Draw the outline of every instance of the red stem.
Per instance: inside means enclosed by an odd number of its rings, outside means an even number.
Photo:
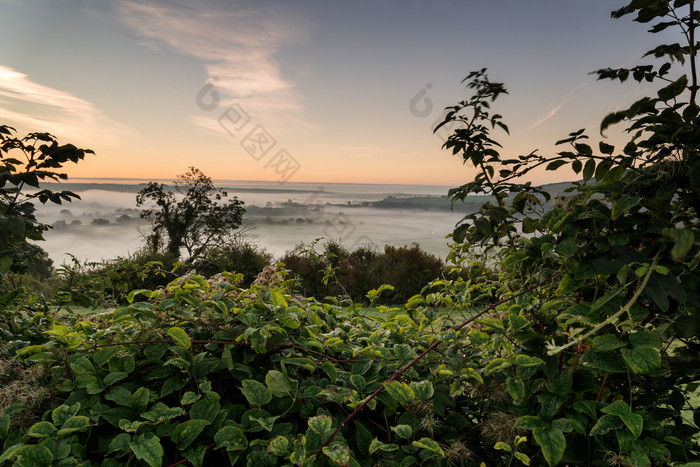
[[[596,402],[600,402],[605,387],[608,379],[609,373],[606,373],[605,375],[598,394],[596,400]]]

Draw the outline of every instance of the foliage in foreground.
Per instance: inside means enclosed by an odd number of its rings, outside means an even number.
[[[489,130],[506,127],[489,106],[506,88],[490,81],[483,70],[470,74],[468,86],[476,95],[452,108],[445,121],[462,123],[445,145],[480,170],[475,180],[451,192],[456,199],[474,192],[492,194],[494,199],[459,225],[452,237],[458,242],[450,258],[457,274],[433,282],[401,308],[340,306],[294,295],[279,272],[245,289],[237,286],[240,276],[183,277],[160,289],[132,291],[129,306],[92,316],[36,312],[29,296],[24,305],[32,314],[14,308],[0,312],[1,355],[0,408],[1,465],[206,465],[238,462],[250,465],[574,465],[697,466],[700,461],[698,331],[700,163],[698,156],[698,84],[694,66],[690,77],[668,78],[671,62],[655,69],[649,65],[628,70],[599,70],[602,78],[669,81],[659,92],[605,118],[602,127],[628,121],[632,139],[621,152],[602,142],[594,152],[580,130],[559,143],[572,147],[548,158],[532,154],[503,160]],[[687,35],[688,46],[664,45],[650,52],[653,56],[694,63],[697,14],[692,1],[635,0],[613,15],[635,14],[644,23],[658,19],[654,32],[679,24]],[[582,176],[567,201],[550,209],[542,208],[541,190],[514,181],[540,165],[554,170],[567,165]],[[366,294],[375,303],[386,286]]]

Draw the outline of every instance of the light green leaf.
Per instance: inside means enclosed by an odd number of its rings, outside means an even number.
[[[397,425],[393,427],[390,429],[396,433],[398,437],[406,439],[410,439],[413,435],[413,431],[411,427],[411,426],[403,424],[399,425]]]
[[[271,453],[278,457],[283,456],[287,453],[287,449],[289,448],[289,441],[286,437],[282,436],[277,436],[270,440],[266,452]]]
[[[498,442],[494,445],[494,449],[499,450],[503,450],[508,452],[512,452],[512,450],[511,446],[506,443],[501,441],[502,442]]]
[[[409,385],[398,381],[392,381],[384,384],[386,390],[392,397],[402,404],[407,404],[412,401],[415,400],[415,396],[414,392]]]
[[[175,407],[171,408],[161,402],[158,402],[146,412],[141,413],[140,416],[145,419],[156,423],[160,423],[185,414],[185,410],[181,407]]]
[[[399,449],[397,445],[393,444],[386,444],[380,441],[375,437],[370,443],[368,451],[371,455],[378,451],[390,452],[395,451]]]
[[[275,416],[255,418],[255,417],[249,415],[249,420],[258,424],[264,429],[269,432],[271,432],[273,428],[275,422],[280,416]]]
[[[186,391],[181,398],[181,405],[187,405],[192,404],[199,400],[202,396],[191,391]]]
[[[52,465],[54,458],[53,454],[45,445],[27,445],[13,452],[17,459],[16,465],[23,467],[43,467]]]
[[[324,446],[322,449],[323,454],[330,458],[333,463],[340,466],[349,466],[350,464],[351,454],[349,448],[340,444],[336,444],[332,446]]]
[[[308,427],[316,433],[323,436],[323,435],[331,432],[332,428],[332,418],[326,415],[319,415],[308,419]]]
[[[350,381],[353,386],[357,389],[358,392],[362,392],[366,386],[366,382],[365,378],[361,375],[351,375],[350,377]]]
[[[432,439],[424,437],[417,441],[413,441],[412,446],[418,448],[427,450],[434,454],[438,457],[444,457],[444,453],[442,449],[438,443]]]
[[[409,387],[413,390],[416,400],[425,400],[429,399],[433,396],[434,392],[434,388],[431,382],[427,380],[417,382],[411,382]]]
[[[502,358],[496,358],[487,364],[484,370],[484,375],[489,375],[495,371],[507,368],[511,366],[510,362]]]
[[[517,459],[521,461],[524,465],[529,466],[531,462],[530,458],[524,453],[518,452],[517,452],[513,454]]]
[[[27,435],[36,438],[46,438],[53,435],[57,432],[57,428],[51,423],[47,421],[42,421],[32,425],[28,431],[27,430]],[[7,418],[9,425],[9,416],[6,415],[4,418]]]
[[[57,436],[64,436],[68,434],[80,431],[90,426],[90,421],[88,417],[84,416],[74,416],[65,421],[65,422],[57,432]]]
[[[168,330],[167,334],[175,340],[177,344],[184,348],[189,349],[191,345],[191,341],[188,335],[182,328],[178,327],[173,327]]]

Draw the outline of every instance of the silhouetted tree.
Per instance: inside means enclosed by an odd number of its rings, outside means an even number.
[[[196,258],[210,245],[225,241],[241,224],[244,212],[243,202],[234,197],[223,204],[219,202],[228,196],[227,192],[215,187],[211,179],[196,167],[190,167],[188,172],[177,176],[177,180],[171,190],[163,184],[151,182],[136,195],[137,206],[152,205],[141,213],[141,217],[151,222],[152,230],[146,235],[147,249],[154,251],[163,251],[180,258],[182,248],[186,251],[189,258]]]

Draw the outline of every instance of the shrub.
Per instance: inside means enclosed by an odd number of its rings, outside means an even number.
[[[272,258],[271,254],[253,244],[242,241],[233,241],[222,245],[218,245],[207,248],[196,260],[192,262],[192,267],[200,274],[208,277],[224,271],[239,273],[243,274],[243,285],[250,285],[264,268],[271,264]]]

